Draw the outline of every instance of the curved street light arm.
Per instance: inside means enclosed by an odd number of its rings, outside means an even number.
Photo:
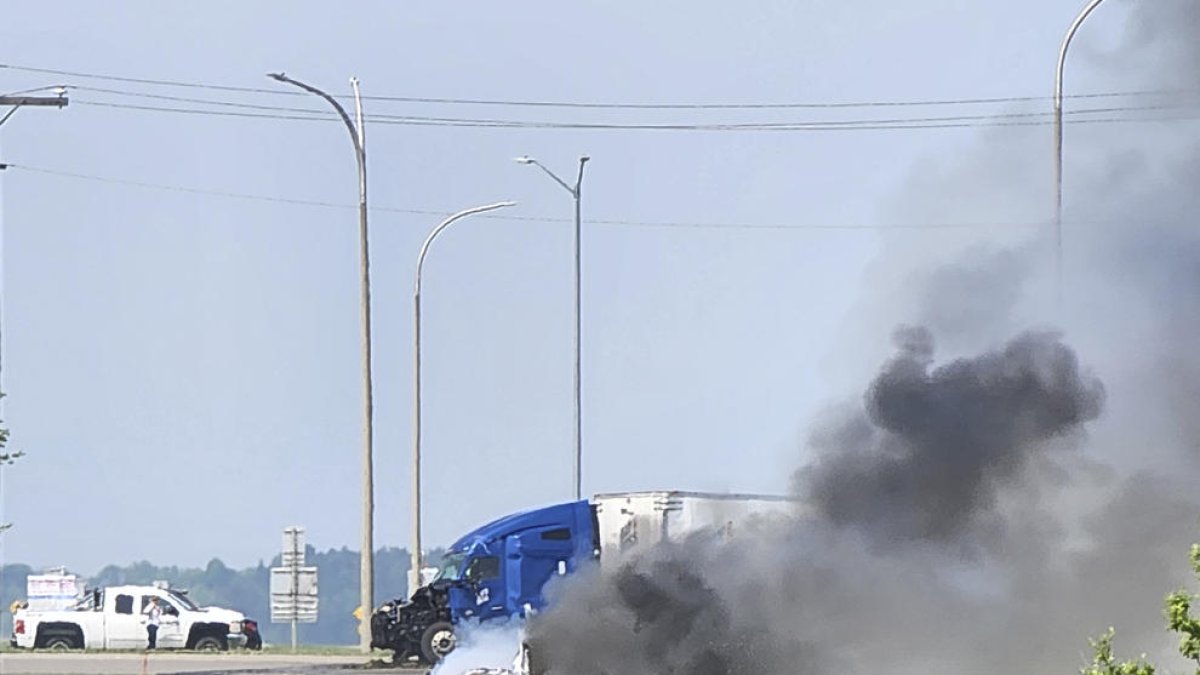
[[[1071,24],[1062,41],[1056,66],[1054,95],[1053,100],[1054,113],[1055,189],[1055,250],[1056,302],[1060,313],[1063,305],[1063,265],[1062,222],[1063,200],[1063,115],[1062,104],[1065,61],[1070,44],[1075,34],[1087,17],[1103,0],[1090,0]]]
[[[425,258],[430,247],[437,236],[447,227],[454,222],[462,218],[480,213],[513,206],[517,203],[513,201],[503,201],[495,203],[463,210],[448,217],[432,230],[425,240],[419,252],[415,285],[415,293],[419,295],[421,288],[421,275]]]
[[[1054,104],[1057,109],[1061,109],[1063,90],[1063,81],[1065,61],[1069,46],[1076,32],[1087,17],[1103,0],[1091,0],[1083,9],[1070,26],[1061,44],[1056,71]]]
[[[355,127],[354,123],[341,104],[329,94],[315,87],[289,77],[282,73],[269,73],[268,77],[284,83],[290,84],[322,98],[333,106],[341,118],[349,132],[356,150],[361,157],[364,153],[362,138],[360,129]],[[357,79],[353,78],[351,82],[357,92]],[[361,125],[361,103],[357,106]]]
[[[422,553],[421,442],[422,438],[421,365],[421,283],[424,260],[432,243],[441,232],[456,221],[471,215],[516,205],[512,200],[462,210],[448,217],[432,230],[425,240],[419,252],[416,268],[413,301],[413,371],[414,375],[413,420],[413,454],[411,504],[411,542],[408,593],[412,593],[420,584],[420,575],[423,557]]]

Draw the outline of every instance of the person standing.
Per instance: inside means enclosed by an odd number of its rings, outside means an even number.
[[[162,612],[158,597],[151,595],[149,605],[142,611],[146,616],[146,624],[148,643],[147,649],[152,650],[156,649],[156,639]]]

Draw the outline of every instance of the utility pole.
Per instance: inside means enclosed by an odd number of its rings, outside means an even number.
[[[62,86],[44,87],[22,92],[0,95],[0,106],[11,106],[11,108],[0,117],[0,127],[6,122],[22,107],[53,107],[61,109],[67,106],[69,102],[66,92],[66,88]],[[3,289],[3,244],[2,213],[0,213],[0,395],[3,391],[2,377],[3,357],[3,344],[2,335],[3,313],[2,303]],[[52,96],[37,96],[29,94],[50,89],[56,93]],[[0,170],[7,169],[9,165],[0,161]]]
[[[0,95],[0,107],[11,106],[11,108],[0,117],[0,127],[6,122],[22,107],[53,107],[61,109],[67,106],[69,102],[66,92],[66,88],[62,86],[43,87],[29,91]],[[2,213],[0,213],[0,331],[2,331],[3,317],[2,303],[3,287],[2,273],[3,269],[3,242]],[[3,355],[3,347],[2,332],[0,332],[0,393],[3,393],[2,377]],[[52,89],[56,95],[52,96],[34,96],[30,93]],[[7,169],[9,165],[0,161],[0,170]]]
[[[65,93],[65,87],[57,87],[58,95],[54,96],[35,96],[11,94],[7,95],[0,95],[0,106],[13,106],[0,119],[0,126],[14,115],[17,110],[23,107],[51,107],[62,108],[68,106],[69,100]]]
[[[0,127],[9,120],[20,108],[28,106],[37,107],[51,107],[62,108],[67,106],[69,101],[66,95],[66,88],[61,86],[44,87],[22,92],[0,95],[0,106],[12,106],[0,118]],[[3,194],[0,190],[0,401],[3,396],[3,301],[4,250],[3,237]],[[6,454],[0,443],[0,533],[10,528],[11,524],[3,522],[4,504],[4,465],[12,463],[22,452]],[[0,586],[3,580],[4,548],[0,542]],[[51,96],[32,96],[28,94],[51,89],[57,95]],[[0,172],[10,167],[7,163],[0,162]]]

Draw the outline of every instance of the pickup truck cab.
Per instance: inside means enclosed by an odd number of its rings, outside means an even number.
[[[233,610],[213,607],[200,608],[183,591],[155,586],[126,585],[89,590],[72,609],[41,611],[18,609],[14,614],[11,644],[15,647],[33,649],[141,649],[147,646],[146,609],[151,597],[157,597],[162,611],[157,637],[157,646],[161,649],[191,649],[205,651],[224,651],[235,645],[257,650],[262,644],[256,622]]]

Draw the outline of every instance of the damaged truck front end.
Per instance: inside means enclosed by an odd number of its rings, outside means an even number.
[[[397,600],[380,606],[371,617],[372,647],[394,650],[397,663],[415,658],[430,664],[439,662],[457,645],[456,630],[480,623],[519,620],[546,604],[541,590],[552,576],[571,573],[579,562],[593,560],[598,547],[595,538],[594,515],[588,501],[578,501],[510,515],[473,530],[453,544],[443,558],[435,580],[417,589],[408,600]]]
[[[437,580],[416,590],[408,600],[398,598],[379,607],[372,615],[370,624],[373,648],[394,650],[396,662],[416,659],[426,663],[434,664],[454,649],[455,643],[450,605],[450,589],[454,582],[449,580]]]

